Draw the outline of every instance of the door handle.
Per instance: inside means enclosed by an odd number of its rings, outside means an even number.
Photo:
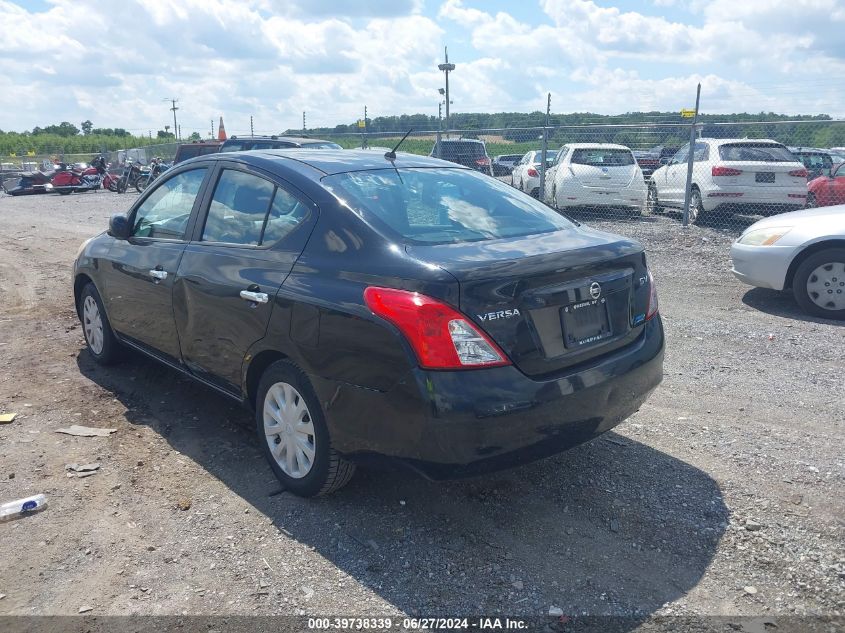
[[[264,304],[268,303],[269,299],[269,295],[267,293],[259,292],[255,292],[246,290],[242,290],[240,293],[240,298],[244,300],[256,303],[260,303]]]
[[[149,275],[153,278],[159,281],[166,279],[168,275],[166,271],[158,269],[153,269],[149,271]]]

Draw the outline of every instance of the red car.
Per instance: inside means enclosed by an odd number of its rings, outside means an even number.
[[[808,183],[808,193],[806,203],[806,207],[823,207],[842,204],[845,204],[845,163],[841,163],[835,167],[830,176],[819,176]]]

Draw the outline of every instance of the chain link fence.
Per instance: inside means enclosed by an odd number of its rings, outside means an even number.
[[[815,206],[845,203],[845,120],[803,120],[799,121],[694,123],[612,124],[484,129],[412,131],[400,147],[401,151],[440,157],[487,173],[560,210],[578,218],[627,219],[663,214],[685,223],[741,228],[765,216]],[[329,134],[322,137],[348,148],[361,147],[389,150],[401,140],[402,132],[369,132],[358,134]]]
[[[845,121],[825,119],[792,121],[736,121],[702,122],[680,119],[666,123],[517,126],[493,129],[413,130],[403,142],[400,151],[440,157],[491,175],[577,218],[626,219],[662,214],[684,223],[740,228],[765,216],[806,207],[845,203]],[[178,147],[178,142],[111,151],[68,154],[59,149],[43,154],[0,159],[0,180],[35,170],[52,171],[54,163],[87,163],[102,152],[113,171],[120,170],[127,160],[147,166],[154,157],[172,162]],[[387,152],[400,141],[405,131],[376,132],[364,129],[361,133],[313,134],[347,148],[365,147]]]

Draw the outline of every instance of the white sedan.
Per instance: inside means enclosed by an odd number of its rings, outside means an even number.
[[[813,315],[831,319],[845,320],[845,204],[786,213],[764,219],[750,226],[731,247],[732,273],[744,283],[754,286],[779,290],[791,288],[797,302],[805,311]]]
[[[647,189],[642,172],[631,150],[622,145],[599,143],[572,143],[561,147],[552,166],[547,173],[545,182],[544,201],[555,209],[562,209],[582,207],[593,209],[600,208],[624,208],[637,215],[642,211],[646,201]]]
[[[511,185],[532,196],[539,198],[540,173],[540,169],[542,161],[542,150],[528,151],[515,165],[511,173]],[[553,150],[547,150],[546,163],[547,169],[551,166],[556,156],[557,152]]]

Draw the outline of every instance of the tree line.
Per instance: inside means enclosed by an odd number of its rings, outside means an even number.
[[[581,142],[600,142],[617,143],[640,149],[663,145],[676,145],[685,143],[689,135],[690,119],[682,119],[679,112],[629,112],[621,115],[602,115],[591,113],[550,114],[548,124],[552,129],[550,143]],[[828,115],[789,115],[761,112],[760,113],[704,114],[699,116],[703,137],[728,138],[735,137],[770,138],[788,145],[829,147],[845,145],[845,123],[836,122]],[[455,113],[450,115],[450,129],[463,131],[465,137],[476,136],[475,130],[501,130],[502,141],[522,144],[538,140],[546,120],[545,113],[537,111],[530,113],[505,112],[497,113]],[[371,134],[404,133],[411,129],[418,132],[435,131],[446,125],[437,116],[414,114],[367,118],[366,131]],[[344,135],[360,135],[365,131],[357,122],[307,130],[307,134],[317,136]],[[300,134],[302,130],[288,130]],[[637,126],[628,129],[622,126]]]

